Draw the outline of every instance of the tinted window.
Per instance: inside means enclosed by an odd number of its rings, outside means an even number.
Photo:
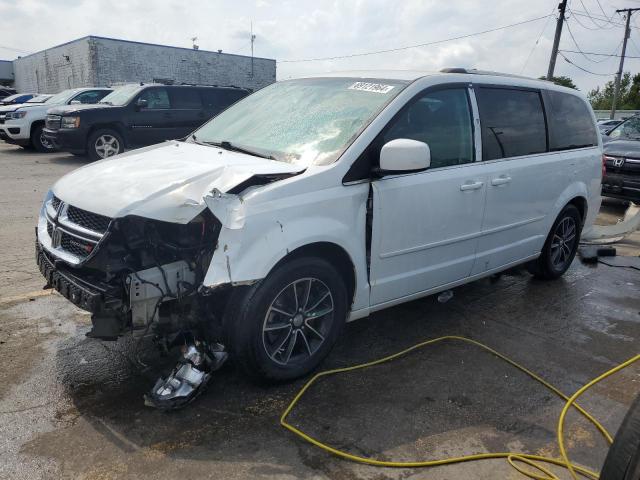
[[[431,151],[431,168],[468,163],[473,161],[473,140],[470,108],[466,90],[460,88],[443,90],[428,93],[413,101],[394,118],[387,129],[383,134],[380,146],[392,140],[402,138],[417,140],[428,144]]]
[[[177,88],[171,88],[171,94],[172,106],[176,109],[198,109],[202,108],[202,103],[198,91],[193,88],[185,88],[179,87]]]
[[[71,101],[79,102],[83,104],[92,104],[96,103],[106,96],[106,95],[111,92],[107,91],[85,91],[74,97]]]
[[[223,89],[206,88],[201,90],[202,99],[205,108],[215,110],[217,111],[222,110],[231,105],[241,98],[247,95],[247,92],[243,90]]]
[[[556,151],[597,145],[596,129],[589,109],[584,101],[575,95],[553,91],[547,91],[546,94],[548,114],[550,126],[550,151]]]
[[[146,109],[167,109],[171,108],[168,94],[166,88],[151,88],[143,91],[139,96],[139,100],[146,100],[147,104]]]
[[[476,90],[482,130],[482,142],[483,160],[489,160],[546,152],[546,128],[542,105],[539,93],[534,91],[497,88],[481,88]]]

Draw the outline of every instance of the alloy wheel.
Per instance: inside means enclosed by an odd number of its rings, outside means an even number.
[[[287,366],[303,362],[314,355],[324,343],[326,338],[329,334],[333,320],[334,302],[331,292],[325,283],[316,278],[307,277],[294,281],[281,290],[269,307],[265,316],[262,329],[263,346],[269,358],[279,365]]]
[[[47,150],[53,150],[54,148],[53,144],[44,136],[44,133],[41,133],[39,139],[42,146]]]
[[[106,158],[118,154],[120,150],[119,142],[117,138],[109,134],[105,134],[100,136],[96,139],[95,146],[95,150],[97,154],[100,158]]]
[[[571,260],[572,253],[576,242],[576,221],[571,217],[565,217],[560,221],[555,230],[551,244],[551,263],[556,270],[560,270],[564,268],[567,262]]]

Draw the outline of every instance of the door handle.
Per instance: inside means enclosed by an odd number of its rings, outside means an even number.
[[[460,186],[460,190],[462,191],[475,190],[482,188],[484,182],[478,181],[474,181],[476,182],[469,181],[471,182],[466,182]]]
[[[512,178],[508,176],[501,176],[491,180],[491,185],[493,186],[497,186],[506,184],[511,182]]]

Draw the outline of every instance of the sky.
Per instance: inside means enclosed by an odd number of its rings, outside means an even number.
[[[445,0],[280,0],[153,0],[0,0],[0,59],[12,59],[87,35],[95,35],[176,46],[191,47],[193,36],[201,49],[249,55],[251,24],[255,35],[254,53],[257,57],[276,58],[278,80],[314,73],[369,69],[439,70],[444,67],[464,67],[498,71],[537,77],[546,73],[553,41],[558,0]],[[640,7],[640,0],[569,0],[567,19],[559,49],[619,55],[624,32],[622,15],[615,13],[615,9]],[[555,74],[570,76],[581,91],[587,92],[613,78],[619,59],[614,56],[595,56],[564,52],[568,61],[558,56]],[[547,16],[539,19],[509,28],[457,40],[385,53],[330,60],[298,62],[290,60],[310,59],[351,55],[428,43],[488,30]],[[640,57],[640,10],[633,19],[627,55]],[[627,58],[624,71],[640,72],[640,58]]]

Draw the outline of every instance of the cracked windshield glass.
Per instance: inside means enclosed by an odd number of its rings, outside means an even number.
[[[406,82],[386,80],[369,80],[342,78],[316,78],[280,82],[267,87],[242,100],[216,117],[196,132],[192,138],[196,142],[241,148],[277,160],[304,166],[329,164],[335,161],[370,121],[406,86]]]

